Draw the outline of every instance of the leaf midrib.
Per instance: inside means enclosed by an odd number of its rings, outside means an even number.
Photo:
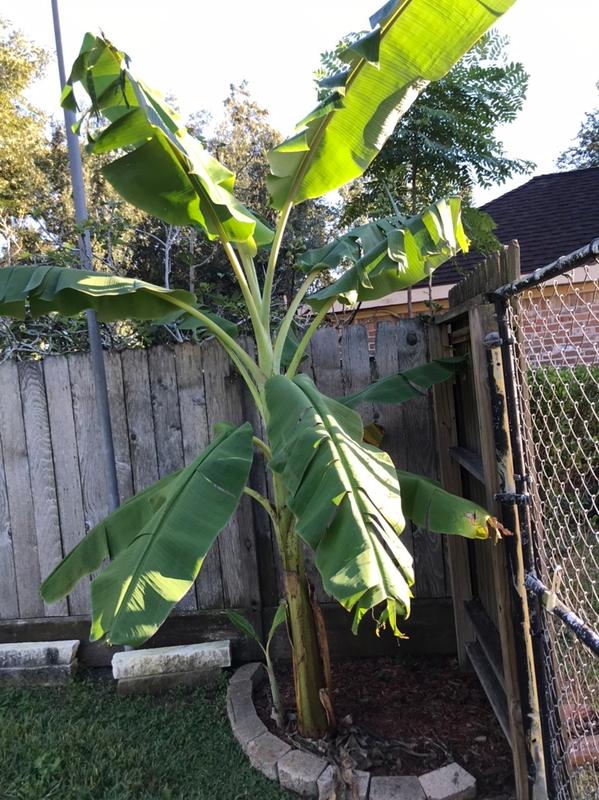
[[[302,160],[299,170],[296,174],[283,206],[289,203],[294,204],[294,200],[300,185],[307,173],[328,124],[341,109],[334,109],[322,118],[315,131],[312,142]],[[380,29],[380,41],[382,42],[384,37],[400,15],[413,0],[404,0],[387,21]],[[366,64],[370,63],[363,56],[356,63],[350,73],[345,84],[346,94],[349,89]]]

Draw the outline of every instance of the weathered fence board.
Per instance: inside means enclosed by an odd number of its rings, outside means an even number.
[[[4,476],[0,476],[0,619],[6,619],[17,618],[19,614],[17,595],[17,589],[14,560],[11,529],[8,501]],[[0,441],[0,463],[2,463],[2,447]]]
[[[2,442],[3,461],[12,536],[17,596],[20,617],[44,616],[44,606],[38,591],[41,579],[28,459],[17,364],[9,362],[3,366],[1,378],[2,397],[0,419],[0,438]]]
[[[202,358],[202,349],[191,343],[186,343],[177,348],[175,362],[185,465],[189,464],[209,443],[209,429],[206,408]],[[202,566],[202,580],[197,583],[196,590],[198,607],[206,609],[223,607],[223,593],[219,547],[214,547],[209,552]]]
[[[64,603],[46,609],[39,596],[39,582],[62,556],[74,546],[88,530],[109,512],[90,363],[87,355],[80,354],[21,365],[6,363],[0,369],[0,619],[41,621],[67,614],[80,619],[89,613],[89,581],[79,585]],[[215,422],[226,420],[237,424],[248,418],[259,433],[262,428],[242,382],[215,342],[107,353],[106,368],[120,497],[122,501],[193,458],[209,443]],[[203,614],[229,607],[246,610],[259,626],[260,609],[273,609],[280,595],[281,572],[268,519],[262,509],[245,497],[239,510],[205,560],[198,583],[179,605],[179,611]],[[374,377],[391,374],[426,360],[426,328],[419,320],[380,325],[375,359],[369,357],[365,328],[325,329],[317,334],[302,369],[315,380],[320,389],[334,398],[361,389]],[[403,408],[366,404],[359,409],[366,424],[376,419],[385,429],[384,445],[399,466],[436,478],[437,468],[429,397],[424,397]],[[444,555],[441,538],[407,527],[403,540],[416,557],[416,598],[447,598]],[[252,470],[253,485],[268,494],[270,480],[263,461],[257,458]],[[311,562],[309,568],[321,600],[329,602]]]
[[[241,502],[238,512],[218,538],[225,607],[248,607],[257,608],[260,604],[260,595],[258,583],[256,548],[253,526],[253,518],[249,498],[245,497]],[[220,420],[238,424],[244,421],[242,387],[242,383],[223,350],[214,340],[204,345],[203,360],[208,422],[211,431]]]
[[[23,406],[23,418],[27,448],[37,546],[41,578],[45,579],[60,562],[63,556],[51,441],[42,363],[30,361],[18,364],[20,395],[25,399]],[[51,605],[46,604],[46,615],[52,616],[68,615],[68,604],[66,598]]]
[[[54,469],[63,549],[65,554],[75,547],[85,533],[85,522],[74,419],[73,414],[68,362],[65,356],[45,359],[44,369],[46,396],[54,462]],[[80,582],[69,595],[69,610],[72,615],[89,614],[90,608],[89,587],[88,582]]]
[[[127,417],[129,446],[132,470],[134,492],[139,492],[158,480],[159,476],[152,405],[149,388],[150,384],[148,368],[147,352],[143,350],[129,350],[121,354],[125,403]]]

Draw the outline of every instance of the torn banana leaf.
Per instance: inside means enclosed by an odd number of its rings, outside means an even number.
[[[319,197],[362,175],[393,131],[399,120],[430,81],[440,80],[511,5],[515,0],[392,0],[371,17],[372,32],[348,47],[341,57],[347,64],[347,70],[325,80],[333,91],[296,128],[296,133],[269,153],[271,174],[267,180],[273,206],[279,210],[289,203],[300,203],[307,199]]]
[[[174,606],[191,587],[214,540],[235,511],[247,481],[252,461],[252,428],[247,423],[239,427],[224,426],[219,436],[188,466],[165,478],[129,500],[91,530],[42,584],[41,593],[46,602],[53,602],[68,594],[80,579],[98,569],[106,558],[111,562],[91,584],[92,614],[91,641],[105,637],[109,644],[138,646],[154,634]]]
[[[363,443],[363,423],[356,412],[321,394],[307,375],[300,375],[291,380],[283,376],[275,376],[266,383],[265,393],[269,419],[268,432],[273,454],[269,467],[280,476],[288,495],[287,503],[296,520],[295,527],[299,536],[312,548],[325,590],[331,594],[349,611],[354,613],[353,629],[355,633],[364,614],[383,603],[383,609],[378,612],[378,625],[389,622],[396,635],[401,636],[396,618],[408,616],[414,575],[411,556],[398,537],[404,528],[398,480],[391,460],[386,453]]]
[[[461,200],[456,196],[432,204],[419,215],[411,218],[400,228],[383,227],[379,222],[368,227],[368,239],[361,237],[359,241],[361,254],[359,259],[347,267],[337,280],[307,298],[307,302],[316,310],[333,299],[349,306],[361,301],[374,300],[410,287],[428,278],[435,269],[460,251],[467,252],[469,243],[464,230],[461,217]],[[373,246],[369,246],[375,237],[379,241]]]
[[[101,172],[127,202],[173,225],[201,227],[210,239],[219,238],[245,248],[252,256],[260,246],[270,243],[273,235],[267,226],[233,195],[235,175],[208,153],[201,143],[188,132],[174,110],[170,108],[161,95],[136,78],[131,70],[129,57],[101,36],[97,37],[87,33],[62,95],[62,105],[72,110],[77,110],[72,86],[79,82],[89,96],[92,112],[109,120],[109,124],[89,141],[88,149],[93,154],[115,153],[120,154],[102,168]]]
[[[65,316],[75,316],[87,309],[93,309],[100,321],[107,322],[131,319],[152,320],[171,314],[175,307],[169,298],[191,305],[195,305],[196,297],[186,290],[170,290],[139,280],[108,274],[54,266],[39,266],[5,267],[0,270],[0,314],[23,320],[27,311],[35,318],[55,311]]]

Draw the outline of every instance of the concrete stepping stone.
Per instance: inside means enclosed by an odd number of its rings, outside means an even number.
[[[76,670],[77,664],[76,656],[79,645],[79,640],[61,640],[63,641],[7,643],[0,644],[0,686],[15,686],[42,685],[51,686],[67,684]]]
[[[118,682],[117,689],[119,694],[147,693],[156,694],[178,686],[189,686],[210,685],[217,681],[222,668],[230,666],[231,662],[230,642],[226,640],[220,641],[119,652],[114,655],[112,661],[113,676]]]

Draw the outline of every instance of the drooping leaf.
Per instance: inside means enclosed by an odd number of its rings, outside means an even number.
[[[228,609],[226,612],[227,616],[233,625],[241,632],[261,645],[260,638],[252,624],[244,616],[233,610]]]
[[[472,501],[452,494],[446,491],[438,484],[419,475],[403,471],[396,470],[401,489],[402,506],[405,516],[421,528],[437,533],[460,536],[471,539],[488,539],[490,531],[497,535],[510,533],[503,526],[483,508]]]
[[[359,301],[375,300],[414,285],[427,278],[439,266],[458,252],[468,250],[468,242],[461,220],[461,198],[453,197],[433,203],[423,213],[408,220],[402,227],[389,229],[384,233],[380,220],[375,225],[365,226],[368,230],[368,241],[363,236],[359,239],[361,256],[343,272],[337,280],[307,298],[308,303],[316,309],[333,299],[344,304],[351,305]],[[380,240],[372,247],[371,242],[377,234]]]
[[[63,95],[63,104],[73,108],[74,97],[72,87],[78,81],[89,95],[93,112],[108,119],[110,123],[89,143],[88,150],[97,154],[120,152],[121,156],[102,168],[102,173],[124,199],[137,207],[174,225],[200,226],[211,240],[219,237],[244,247],[253,255],[258,247],[272,241],[272,231],[233,195],[235,176],[207,152],[198,140],[191,136],[176,113],[169,107],[160,94],[150,89],[131,72],[129,58],[104,38],[87,34]]]
[[[387,454],[363,443],[363,425],[356,412],[321,394],[307,375],[300,375],[291,380],[283,376],[274,376],[266,384],[266,402],[269,414],[268,432],[273,451],[270,467],[279,474],[288,493],[287,505],[296,517],[296,532],[314,551],[316,565],[322,577],[324,588],[347,609],[354,612],[354,632],[367,611],[382,603],[386,605],[378,617],[382,623],[387,618],[398,636],[396,616],[408,616],[410,605],[410,587],[414,580],[411,556],[398,538],[404,526],[399,489],[394,467]]]
[[[429,82],[440,79],[481,36],[512,4],[515,0],[435,0],[393,0],[371,18],[372,33],[349,46],[342,58],[348,63],[348,71],[335,77],[333,93],[297,126],[297,132],[268,154],[272,174],[268,181],[273,206],[279,210],[289,202],[299,203],[309,198],[316,198],[360,176],[378,153],[402,116]]]
[[[140,645],[154,634],[172,608],[185,594],[193,583],[212,544],[235,510],[247,481],[252,460],[252,428],[247,424],[225,431],[188,466],[165,478],[131,499],[92,529],[43,583],[42,595],[48,603],[66,595],[81,578],[99,568],[104,559],[109,558],[111,562],[92,583],[92,641],[105,637],[109,644]]]
[[[415,397],[422,396],[429,388],[452,378],[464,362],[465,357],[454,357],[434,360],[430,362],[381,379],[367,386],[354,394],[338,398],[341,403],[353,408],[364,402],[371,402],[385,404],[401,404]]]
[[[23,319],[27,309],[34,318],[54,311],[66,316],[74,316],[87,309],[95,310],[99,320],[106,322],[127,319],[149,320],[159,318],[171,313],[175,307],[168,299],[170,297],[194,306],[196,296],[184,290],[170,290],[139,280],[102,273],[46,265],[30,267],[6,267],[0,270],[0,314]]]

